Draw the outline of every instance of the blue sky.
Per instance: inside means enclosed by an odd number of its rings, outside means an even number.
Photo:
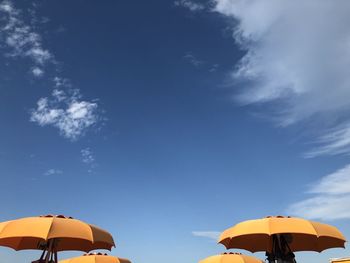
[[[223,251],[223,247],[214,243],[217,233],[243,220],[279,214],[300,216],[333,224],[349,236],[350,205],[349,128],[350,95],[348,70],[350,62],[349,48],[350,38],[348,1],[341,1],[336,5],[331,1],[267,1],[217,0],[206,2],[184,0],[170,1],[91,1],[6,1],[0,1],[0,120],[2,124],[0,131],[1,221],[50,213],[72,216],[108,229],[114,235],[117,246],[111,254],[129,258],[135,263],[169,261],[190,263]],[[328,258],[349,255],[349,250],[334,249],[320,253],[298,253],[298,261],[327,262]],[[20,262],[36,259],[38,252],[17,252],[1,247],[1,262]],[[61,253],[62,258],[82,253]]]

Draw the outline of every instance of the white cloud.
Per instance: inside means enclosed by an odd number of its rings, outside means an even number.
[[[221,232],[215,231],[193,231],[192,234],[193,236],[202,237],[203,237],[215,240],[215,241],[218,240],[220,233]]]
[[[81,152],[82,161],[87,164],[90,164],[94,162],[95,160],[95,158],[94,158],[92,150],[89,148],[84,148],[86,149],[82,149]]]
[[[298,0],[294,1],[271,0],[267,1],[255,0],[214,0],[215,4],[214,10],[234,21],[234,32],[233,36],[237,45],[246,52],[232,73],[233,83],[240,83],[246,87],[237,95],[237,100],[244,104],[250,104],[273,103],[278,112],[277,119],[280,125],[286,126],[301,122],[312,122],[317,123],[321,134],[315,142],[317,146],[306,154],[306,158],[322,155],[350,154],[350,75],[348,71],[350,64],[350,29],[348,25],[350,21],[350,2],[342,0],[335,2],[330,0],[320,1],[315,0],[307,1]],[[309,198],[293,204],[288,209],[288,214],[314,219],[330,220],[350,218],[350,164],[341,169],[324,177],[310,188],[308,192]]]
[[[56,169],[51,169],[47,170],[44,174],[45,176],[56,175],[64,173],[60,170]]]
[[[280,125],[287,126],[298,122],[311,120],[321,122],[320,128],[325,134],[317,141],[320,147],[316,147],[308,156],[312,157],[323,154],[333,154],[350,153],[350,143],[348,137],[350,133],[350,75],[348,71],[350,63],[350,2],[345,0],[337,1],[328,0],[322,1],[313,0],[309,1],[298,0],[290,1],[271,0],[267,1],[257,0],[214,0],[215,5],[214,10],[234,21],[234,38],[237,45],[246,52],[232,74],[233,83],[242,82],[246,87],[237,95],[237,99],[240,103],[249,104],[272,102],[278,112],[276,117]],[[331,133],[327,133],[330,126],[335,128]]]
[[[213,73],[217,71],[219,67],[219,64],[214,64],[209,68],[209,72],[212,73]]]
[[[44,50],[40,47],[35,47],[30,49],[25,53],[25,54],[30,57],[31,57],[39,64],[43,64],[48,61],[51,57],[50,51]]]
[[[191,52],[187,52],[183,57],[185,59],[191,64],[196,67],[199,67],[204,64],[204,61],[203,61],[199,59]]]
[[[37,123],[41,126],[46,126],[50,125],[59,129],[60,134],[68,139],[75,140],[85,134],[86,130],[98,122],[99,118],[97,110],[98,106],[96,102],[91,102],[80,100],[80,94],[78,90],[74,90],[73,94],[67,94],[63,91],[57,89],[53,91],[51,98],[41,98],[37,103],[37,108],[31,111],[31,116],[30,120]]]
[[[313,194],[314,196],[305,200],[295,203],[288,208],[288,213],[295,215],[313,219],[331,220],[340,219],[350,219],[350,165],[348,165],[343,168],[333,173],[323,177],[320,181],[316,182],[310,189],[309,194]]]
[[[35,68],[40,69],[36,66],[40,66],[42,67],[49,62],[53,62],[54,59],[52,54],[48,50],[43,48],[41,36],[29,25],[25,23],[21,16],[21,12],[14,7],[13,2],[6,0],[0,2],[0,17],[1,15],[0,23],[0,27],[1,39],[9,50],[6,54],[10,57],[22,57],[29,58],[32,62]],[[38,70],[32,70],[33,75],[38,77]],[[39,75],[42,75],[44,72],[41,67]]]
[[[320,196],[308,199],[297,203],[290,206],[287,212],[292,215],[298,216],[311,219],[331,220],[344,219],[350,219],[350,195],[346,195],[344,196]]]
[[[13,7],[11,2],[7,1],[3,1],[0,5],[0,10],[5,12],[10,13],[14,12]]]
[[[96,168],[97,165],[96,164],[94,155],[92,150],[88,147],[81,150],[81,158],[82,162],[88,166],[88,173],[92,173],[94,168]]]
[[[55,76],[53,80],[56,88],[65,87],[71,88],[70,87],[72,86],[69,80],[68,79],[56,76]]]
[[[67,99],[67,97],[64,91],[63,90],[55,89],[54,89],[52,93],[52,95],[56,100],[60,102],[63,101]]]
[[[175,6],[180,6],[189,9],[189,10],[194,12],[197,11],[201,11],[205,9],[207,7],[204,4],[196,2],[189,0],[178,0],[174,1],[174,3]]]
[[[37,108],[31,111],[30,121],[38,123],[41,127],[50,125],[59,129],[61,135],[72,140],[76,140],[85,133],[86,130],[96,124],[99,119],[97,111],[98,106],[96,102],[91,102],[82,100],[79,90],[73,89],[69,79],[57,75],[52,80],[54,85],[54,89],[50,98],[44,97],[38,100],[37,104]],[[43,76],[49,63],[56,64],[53,54],[48,50],[43,47],[42,39],[39,33],[34,30],[35,25],[35,21],[38,21],[35,10],[31,9],[26,10],[32,18],[29,23],[25,23],[23,11],[15,8],[12,0],[0,0],[0,40],[3,44],[1,47],[5,48],[6,55],[10,57],[30,59],[32,63],[30,72],[38,78]]]
[[[317,184],[312,187],[310,191],[311,193],[326,194],[336,195],[345,194],[350,194],[350,165],[348,165],[343,168],[333,173],[322,178]]]
[[[311,158],[322,155],[329,155],[346,154],[350,154],[350,123],[344,123],[343,125],[339,125],[329,131],[318,139],[317,143],[321,145],[308,152],[305,155],[306,158]]]
[[[41,77],[44,73],[44,71],[40,68],[36,67],[32,69],[32,74],[37,77]]]

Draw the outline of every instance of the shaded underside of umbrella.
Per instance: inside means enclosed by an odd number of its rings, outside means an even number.
[[[95,253],[91,253],[81,256],[59,261],[59,263],[131,263],[131,261],[127,259],[108,255],[107,254]]]
[[[244,255],[240,253],[222,253],[224,254],[211,256],[200,261],[198,262],[201,263],[263,263],[263,261],[255,257],[251,256]]]
[[[299,218],[278,216],[276,217],[268,217],[261,219],[244,221],[224,231],[219,238],[218,242],[222,244],[227,248],[233,248],[244,249],[252,252],[265,251],[271,251],[273,244],[273,236],[278,235],[283,235],[287,234],[290,239],[288,245],[291,251],[315,251],[320,252],[329,248],[344,247],[346,239],[336,227],[329,225]]]
[[[55,241],[51,243],[56,252],[66,250],[76,250],[88,252],[95,249],[106,249],[110,250],[115,245],[111,234],[104,230],[98,227],[70,217],[47,215],[49,216],[32,217],[24,218],[0,223],[0,246],[4,246],[12,248],[16,250],[33,249],[45,249],[50,245],[50,241]]]

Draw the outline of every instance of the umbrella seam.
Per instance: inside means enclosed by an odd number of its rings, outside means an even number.
[[[46,235],[46,239],[44,240],[48,241],[48,237],[50,233],[52,226],[54,222],[54,218],[56,217],[52,217],[51,219],[51,223]]]

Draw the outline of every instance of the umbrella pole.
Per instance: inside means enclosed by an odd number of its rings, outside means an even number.
[[[275,263],[275,237],[273,234],[272,239],[271,253],[270,251],[266,251],[266,258],[267,256],[266,260],[270,263]]]
[[[273,235],[273,242],[272,251],[273,259],[274,263],[278,258],[279,253],[280,254],[278,250],[278,243],[277,236],[275,235]]]
[[[278,235],[273,235],[273,255],[275,260],[279,263],[296,263],[295,257],[294,254],[290,248],[287,241],[283,235],[284,234],[276,234]]]
[[[293,263],[297,263],[295,259],[295,256],[290,247],[287,241],[284,237],[282,237],[284,242],[285,247],[288,252],[289,258],[290,256],[290,261]]]
[[[54,253],[54,262],[57,263],[58,263],[57,250],[55,250]]]
[[[43,251],[40,257],[39,262],[41,262],[44,258],[44,256],[46,251],[44,248]]]
[[[48,249],[45,257],[45,263],[48,263],[49,261],[49,259],[50,253]]]
[[[46,258],[45,259],[45,263],[49,263],[50,257],[51,256],[52,258],[53,245],[54,241],[55,240],[51,239],[50,238],[47,250]]]
[[[280,245],[280,243],[281,245],[279,236],[275,234],[276,235],[272,235],[272,241],[271,252],[267,251],[266,252],[267,260],[269,263],[273,263],[280,262],[282,259],[282,250]]]

